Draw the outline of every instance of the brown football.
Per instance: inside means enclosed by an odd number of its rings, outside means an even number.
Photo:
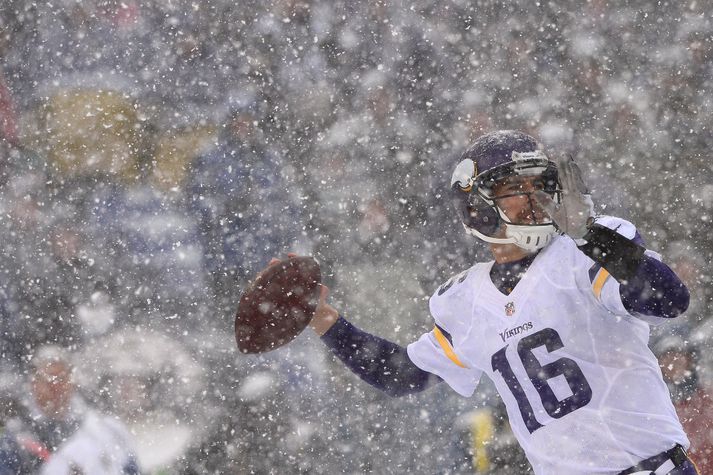
[[[243,353],[260,353],[270,351],[288,343],[306,328],[314,313],[319,300],[321,277],[320,267],[316,260],[310,257],[290,257],[263,270],[243,293],[239,302],[235,320],[235,333],[238,349]]]

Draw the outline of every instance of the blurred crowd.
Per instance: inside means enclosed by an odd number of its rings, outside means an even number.
[[[465,401],[442,387],[404,400],[391,400],[367,387],[332,360],[314,336],[306,333],[286,348],[260,356],[238,355],[233,338],[233,317],[242,286],[273,257],[290,251],[317,256],[338,307],[360,327],[406,345],[431,326],[426,299],[446,278],[486,256],[485,249],[463,233],[449,203],[447,183],[458,154],[479,133],[500,128],[520,129],[537,136],[552,154],[573,153],[583,168],[599,211],[634,221],[650,249],[659,251],[690,287],[693,300],[688,315],[652,333],[652,349],[662,356],[664,372],[693,442],[694,461],[713,467],[713,434],[699,422],[710,419],[709,387],[713,382],[711,298],[712,209],[713,21],[703,2],[601,1],[333,1],[59,0],[55,2],[6,1],[0,5],[0,348],[0,457],[20,435],[36,432],[35,471],[53,454],[99,451],[103,439],[126,441],[104,468],[129,473],[528,473],[529,468],[507,428],[501,405],[486,380],[477,397]],[[47,430],[33,383],[49,363],[60,361],[75,403]],[[84,430],[105,435],[83,445]]]

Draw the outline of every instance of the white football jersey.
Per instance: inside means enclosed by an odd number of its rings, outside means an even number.
[[[621,302],[618,282],[578,249],[570,237],[560,236],[540,252],[513,291],[506,296],[496,288],[488,274],[494,262],[480,263],[448,281],[430,298],[430,310],[437,326],[408,347],[409,358],[419,367],[441,377],[462,396],[472,395],[483,372],[492,379],[506,406],[511,427],[537,474],[615,474],[678,443],[687,448],[689,444],[675,411],[655,357],[647,346],[649,335],[648,323],[628,313]],[[607,217],[596,221],[632,239],[637,230],[625,220]]]

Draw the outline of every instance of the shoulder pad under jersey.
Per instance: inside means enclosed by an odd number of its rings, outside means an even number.
[[[474,290],[471,283],[481,264],[476,264],[475,266],[450,278],[436,290],[429,300],[429,308],[432,316],[438,325],[444,328],[451,333],[457,332],[461,324],[467,323],[470,318],[470,309],[472,309],[472,299],[474,294]]]

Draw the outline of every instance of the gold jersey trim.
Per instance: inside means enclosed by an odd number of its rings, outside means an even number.
[[[462,368],[467,368],[459,359],[455,353],[451,345],[438,327],[434,327],[433,332],[438,342],[444,351],[447,357],[454,363],[458,366]]]
[[[605,268],[601,268],[596,277],[593,283],[593,291],[596,298],[600,299],[601,292],[605,283],[610,276],[609,272]]]

